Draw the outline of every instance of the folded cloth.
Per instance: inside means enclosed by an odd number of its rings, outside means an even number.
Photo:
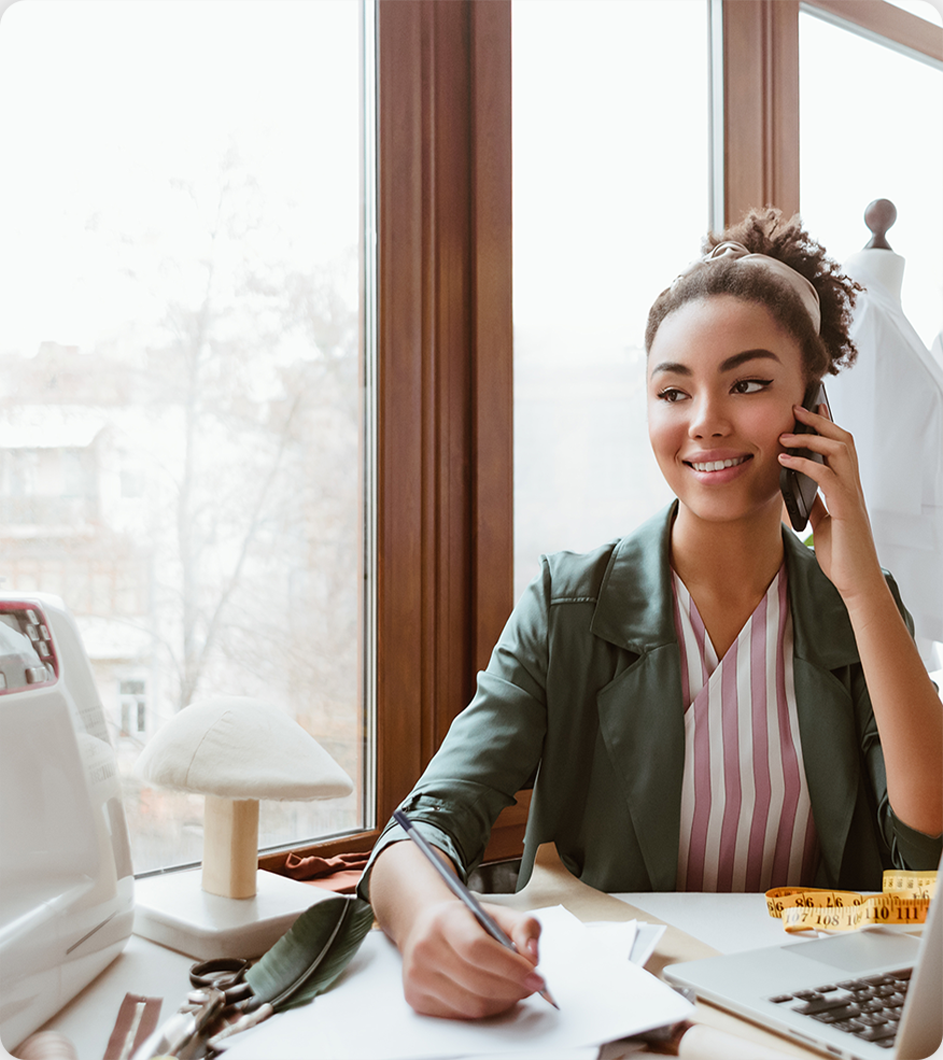
[[[369,858],[369,852],[355,852],[327,858],[315,856],[302,857],[294,853],[289,853],[283,866],[280,870],[280,874],[342,894],[353,894]]]

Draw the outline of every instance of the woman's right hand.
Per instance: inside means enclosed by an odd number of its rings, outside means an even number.
[[[403,981],[406,1000],[419,1014],[470,1019],[499,1014],[533,993],[544,989],[544,981],[536,971],[540,923],[532,916],[492,904],[485,907],[519,950],[513,953],[490,936],[464,904],[455,897],[416,845],[408,840],[388,845],[375,861],[369,881],[370,899],[378,922],[400,950],[403,960]]]
[[[451,897],[427,906],[416,917],[407,936],[400,943],[403,962],[403,981],[406,1000],[418,1013],[449,1018],[473,1019],[502,1013],[524,998],[545,988],[544,980],[536,970],[540,924],[534,917],[498,906],[486,906],[489,913],[514,942],[519,952],[514,953],[493,939],[481,926],[464,904]]]

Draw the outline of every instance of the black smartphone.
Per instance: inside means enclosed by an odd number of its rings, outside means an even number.
[[[817,484],[812,478],[792,469],[780,468],[780,487],[792,527],[799,532],[805,530],[817,491]],[[803,407],[815,413],[822,404],[829,408],[824,384],[815,383],[806,391],[803,401]],[[804,448],[790,450],[795,455],[823,463],[823,457]],[[815,433],[811,427],[796,421],[793,434]]]

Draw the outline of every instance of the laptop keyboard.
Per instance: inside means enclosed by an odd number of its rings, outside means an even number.
[[[776,1004],[785,1005],[794,1011],[887,1049],[893,1048],[913,968],[906,968],[892,973],[870,976],[823,985],[811,990],[800,990],[790,994],[781,994],[767,999]]]

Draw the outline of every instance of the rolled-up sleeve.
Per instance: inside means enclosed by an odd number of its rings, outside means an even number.
[[[543,559],[541,572],[525,591],[503,631],[485,671],[479,672],[474,700],[455,718],[443,743],[401,808],[426,839],[449,856],[463,880],[480,863],[494,822],[501,810],[515,803],[515,794],[525,785],[539,764],[546,732],[546,694],[548,612],[550,597],[550,566]],[[377,839],[357,892],[369,899],[369,877],[377,856],[392,843],[405,839],[405,832],[391,820]]]

